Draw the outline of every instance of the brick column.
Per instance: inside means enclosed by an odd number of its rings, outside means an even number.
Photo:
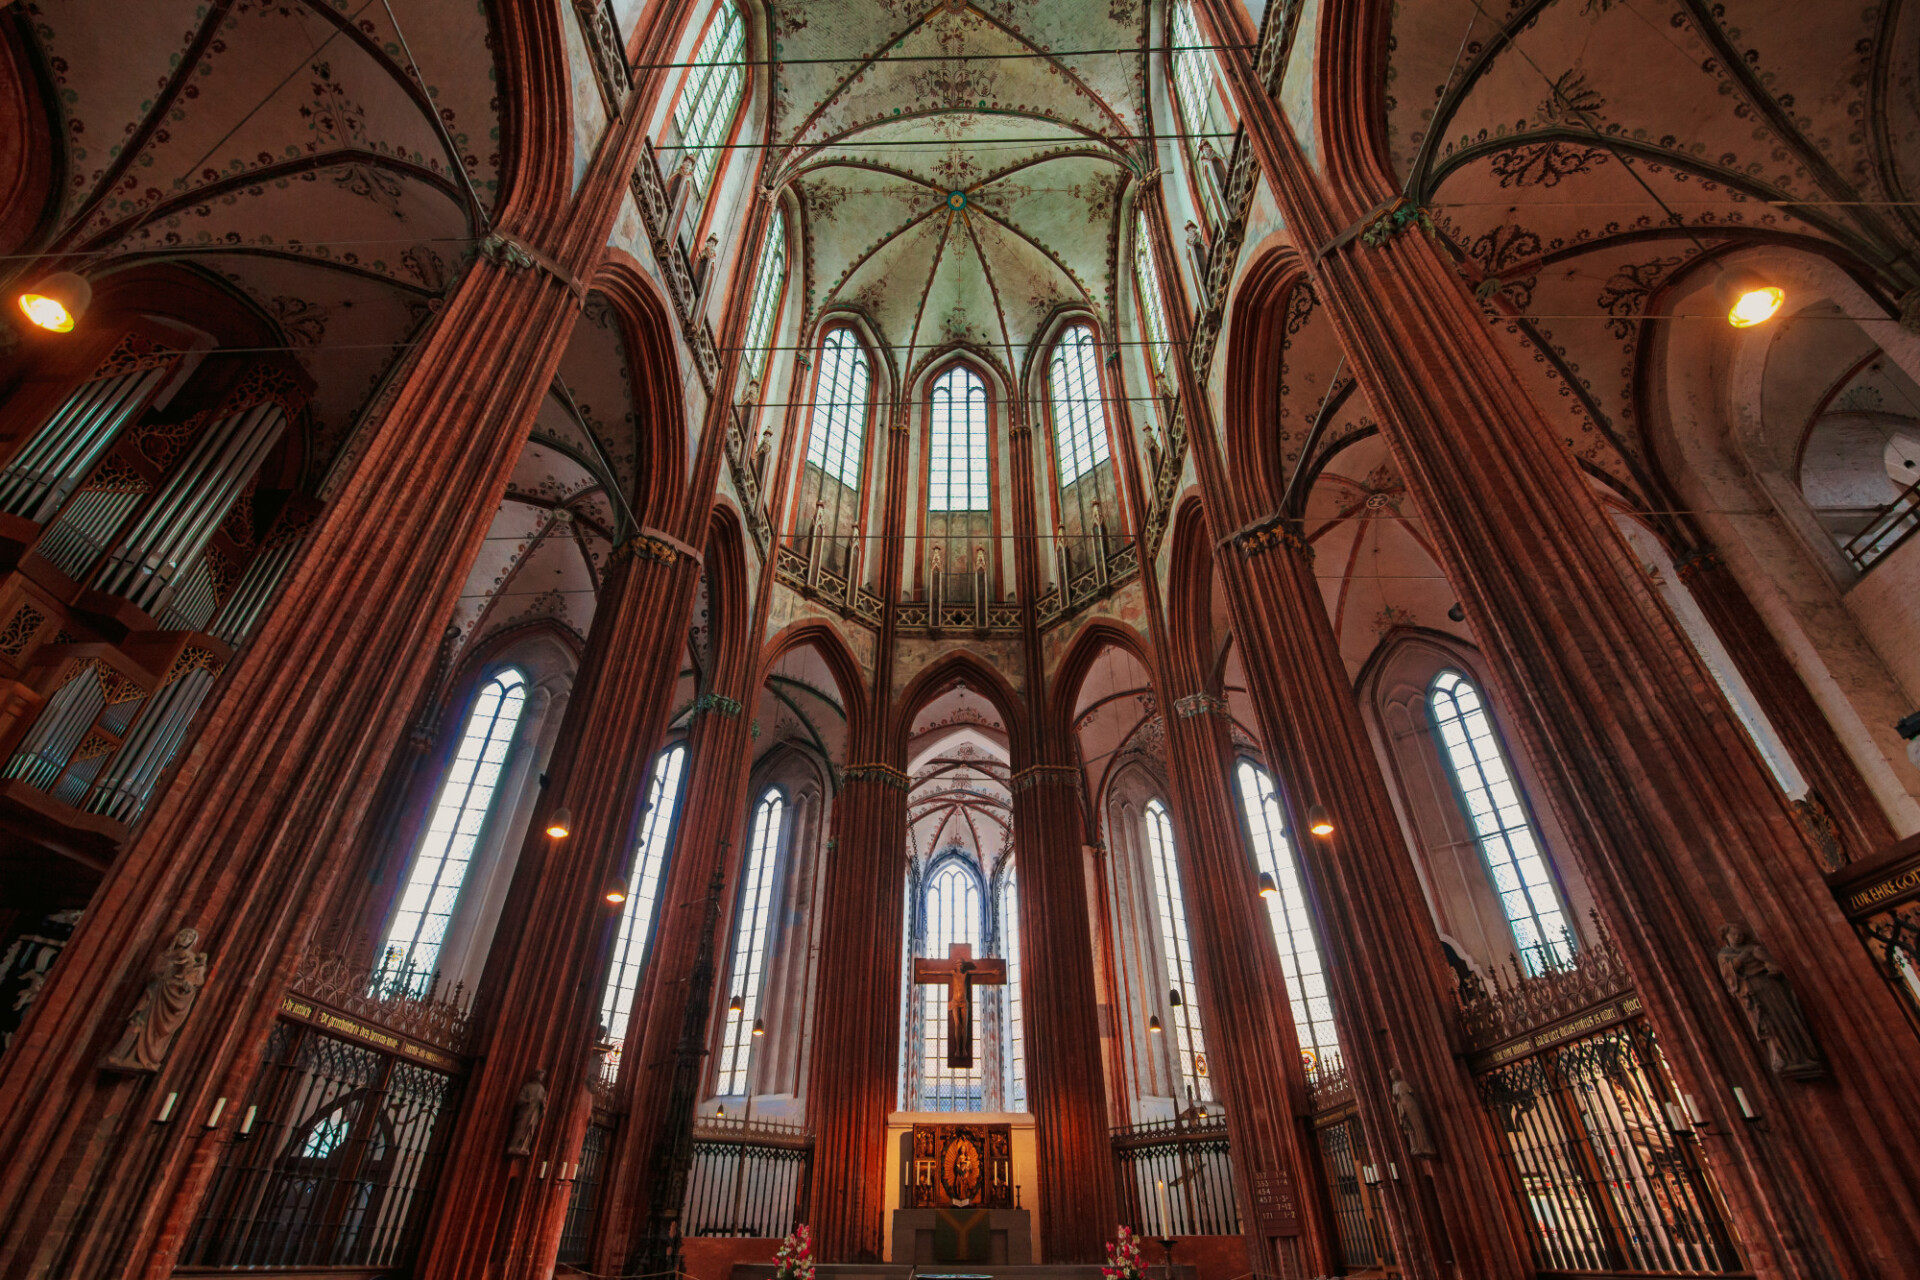
[[[885,1257],[885,1122],[897,1104],[903,892],[907,831],[907,776],[886,762],[848,765],[832,822],[835,845],[827,860],[817,982],[833,1002],[831,1019],[815,1035],[808,1084],[815,1142],[810,1218],[817,1257],[831,1263]]]
[[[1199,0],[1258,158],[1286,224],[1309,252],[1316,287],[1482,645],[1496,694],[1535,758],[1557,762],[1544,781],[1683,1088],[1698,1095],[1711,1118],[1703,1141],[1743,1235],[1747,1264],[1764,1276],[1811,1270],[1859,1276],[1896,1273],[1920,1252],[1920,1086],[1913,1034],[1841,913],[1779,792],[1674,620],[1647,584],[1550,419],[1524,392],[1455,267],[1426,235],[1406,231],[1371,247],[1340,233],[1361,226],[1395,194],[1353,142],[1356,107],[1332,85],[1320,102],[1331,180],[1302,151],[1246,56],[1242,18],[1224,0]],[[1825,1078],[1807,1083],[1777,1078],[1715,967],[1720,927],[1730,919],[1748,924],[1787,972],[1829,1064]],[[1350,7],[1322,27],[1322,65],[1348,59],[1365,25]],[[1731,1090],[1739,1085],[1764,1123],[1746,1122]]]
[[[672,701],[698,574],[693,554],[656,535],[644,534],[621,547],[599,597],[589,642],[494,941],[479,999],[488,1020],[426,1239],[415,1272],[423,1280],[469,1276],[542,1277],[550,1274],[572,1182],[559,1180],[561,1167],[577,1160],[584,1123],[567,1123],[599,1062],[591,1053],[616,911],[602,897],[607,887],[625,875],[633,854],[654,757]],[[518,1092],[536,1070],[545,1070],[550,1101],[529,1156],[509,1157],[504,1150]],[[571,836],[563,841],[546,836],[547,816],[563,805],[571,810]]]

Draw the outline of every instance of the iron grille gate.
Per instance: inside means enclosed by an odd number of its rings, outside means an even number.
[[[293,1022],[276,1022],[245,1104],[252,1116],[250,1131],[225,1143],[212,1184],[180,1260],[183,1265],[222,1268],[305,1267],[390,1267],[410,1264],[425,1223],[456,1115],[461,1082],[457,1076]]]
[[[1349,1110],[1335,1118],[1316,1120],[1316,1132],[1344,1269],[1389,1271],[1396,1264],[1390,1238],[1380,1214],[1377,1165],[1371,1161],[1357,1113]]]
[[[1670,1130],[1665,1104],[1674,1101],[1650,1027],[1638,1017],[1498,1067],[1478,1079],[1481,1098],[1503,1139],[1503,1157],[1528,1221],[1535,1264],[1542,1272],[1629,1273],[1636,1275],[1704,1275],[1738,1271],[1741,1265],[1692,1138]]]
[[[587,1129],[571,1191],[557,1258],[558,1263],[580,1266],[588,1262],[607,1151],[612,1144],[613,1128],[596,1120]]]
[[[689,1236],[783,1237],[799,1223],[808,1194],[814,1141],[802,1126],[701,1116],[694,1128],[693,1160],[682,1209],[682,1231]]]
[[[1149,1122],[1113,1131],[1112,1142],[1116,1158],[1121,1219],[1140,1235],[1158,1237],[1163,1225],[1158,1222],[1156,1182],[1165,1182],[1173,1235],[1238,1235],[1241,1229],[1232,1176],[1231,1156],[1225,1117],[1217,1114],[1192,1121]]]

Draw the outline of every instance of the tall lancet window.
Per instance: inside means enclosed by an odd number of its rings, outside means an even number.
[[[1153,799],[1145,807],[1146,832],[1168,991],[1165,998],[1173,1041],[1173,1054],[1189,1103],[1210,1102],[1213,1097],[1198,1004],[1198,996],[1185,907],[1170,818],[1161,802]]]
[[[673,111],[681,148],[690,160],[695,190],[704,193],[716,167],[744,90],[744,24],[738,9],[722,0],[690,63]]]
[[[1004,1093],[1007,1110],[1017,1112],[1027,1111],[1027,1098],[1025,1068],[1023,1004],[1021,986],[1021,959],[1017,867],[1008,866],[1001,896],[1001,916],[998,953],[1006,959],[1007,973],[1004,1001],[1007,1016]]]
[[[1214,116],[1216,66],[1209,42],[1201,32],[1189,0],[1180,0],[1171,6],[1171,60],[1174,97],[1179,110],[1185,154],[1206,216],[1215,229],[1223,224],[1217,167],[1220,140],[1209,136],[1221,132]]]
[[[1065,541],[1062,550],[1068,558],[1068,575],[1086,570],[1105,551],[1098,543],[1117,511],[1096,339],[1090,326],[1075,323],[1056,342],[1049,366],[1049,399],[1051,403],[1060,508],[1058,524]]]
[[[860,515],[859,506],[865,431],[869,409],[869,360],[854,330],[843,325],[826,333],[821,344],[819,366],[794,533],[796,546],[827,573],[851,578],[856,570],[852,557]]]
[[[786,800],[779,788],[770,788],[759,799],[751,824],[734,927],[734,943],[729,975],[729,1004],[724,1025],[715,1092],[721,1096],[747,1093],[753,1084],[749,1070],[756,1027],[760,1024],[766,958],[768,951],[775,864],[783,835]]]
[[[929,509],[939,512],[988,511],[990,504],[988,465],[988,416],[986,390],[982,380],[965,365],[954,365],[934,383],[931,398]]]
[[[929,984],[919,989],[922,1037],[920,1109],[932,1111],[975,1111],[984,1109],[984,1043],[978,1006],[985,988],[975,988],[969,998],[975,1005],[970,1023],[974,1036],[971,1068],[950,1067],[946,988]],[[984,954],[982,896],[978,876],[962,859],[954,855],[939,863],[928,877],[924,894],[924,923],[918,955],[943,960],[955,944],[968,945],[976,957]]]
[[[1429,710],[1456,787],[1456,794],[1482,853],[1526,970],[1534,975],[1571,962],[1574,945],[1543,849],[1532,825],[1526,806],[1477,687],[1460,671],[1440,672],[1428,690]]]
[[[602,1003],[601,1021],[616,1050],[608,1059],[609,1074],[615,1074],[628,1030],[632,1001],[645,968],[655,924],[659,887],[673,840],[687,748],[678,743],[657,756],[649,790],[648,801],[613,956],[613,961]]]
[[[1134,230],[1134,273],[1148,364],[1158,392],[1173,394],[1168,362],[1171,348],[1165,309],[1165,299],[1161,276],[1152,245],[1148,224],[1144,214],[1136,214]]]
[[[787,271],[787,253],[783,215],[777,207],[771,215],[754,283],[743,346],[743,366],[746,372],[744,386],[763,381],[769,362],[769,350],[782,300]],[[764,393],[754,398],[756,402],[764,402]],[[755,441],[744,442],[751,448]]]
[[[527,692],[524,673],[509,666],[481,684],[424,837],[417,852],[383,949],[382,983],[420,993],[429,987],[465,876],[490,813]]]
[[[1318,1067],[1338,1045],[1321,953],[1309,915],[1297,854],[1291,843],[1271,775],[1248,760],[1240,760],[1235,772],[1245,823],[1258,872],[1272,876],[1275,892],[1267,896],[1270,921],[1282,964],[1302,1059],[1309,1068]]]

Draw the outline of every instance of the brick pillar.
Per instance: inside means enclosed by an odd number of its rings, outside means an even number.
[[[1524,1232],[1475,1089],[1456,1052],[1451,1013],[1455,1000],[1428,906],[1375,749],[1359,711],[1307,547],[1284,534],[1242,550],[1227,549],[1218,557],[1254,705],[1303,877],[1333,1003],[1340,1042],[1371,1152],[1397,1165],[1402,1177],[1381,1182],[1396,1258],[1409,1278],[1459,1274],[1513,1280],[1524,1274]],[[1436,1158],[1414,1158],[1405,1148],[1389,1092],[1391,1067],[1399,1067],[1423,1101],[1439,1152]],[[1316,838],[1306,831],[1305,810],[1315,802],[1327,807],[1337,827],[1331,838]]]
[[[1084,838],[1078,766],[1058,763],[1033,765],[1013,775],[1013,821],[1018,878],[1028,1109],[1036,1116],[1039,1187],[1036,1199],[1041,1229],[1040,1260],[1047,1263],[1099,1263],[1118,1218],[1114,1162],[1106,1126],[1107,1106],[1083,848]]]
[[[886,1257],[885,1122],[897,1102],[904,875],[907,840],[907,776],[890,763],[861,763],[846,767],[832,822],[835,845],[827,860],[817,983],[832,1001],[832,1015],[815,1036],[808,1084],[815,1141],[810,1217],[817,1258],[828,1263]]]
[[[1177,856],[1196,971],[1212,1082],[1227,1117],[1239,1211],[1254,1271],[1294,1276],[1328,1274],[1337,1256],[1329,1233],[1308,1122],[1298,1042],[1285,995],[1285,984],[1264,903],[1257,895],[1256,873],[1227,783],[1232,753],[1219,700],[1196,691],[1164,705]],[[1264,1219],[1256,1206],[1262,1201],[1292,1208]]]
[[[1485,653],[1495,694],[1535,758],[1557,762],[1544,781],[1683,1089],[1698,1095],[1711,1118],[1702,1139],[1742,1234],[1748,1266],[1765,1276],[1804,1271],[1863,1276],[1897,1273],[1920,1249],[1920,1067],[1900,1009],[1835,903],[1805,837],[1683,633],[1648,585],[1551,420],[1525,393],[1455,267],[1428,236],[1408,230],[1374,246],[1339,238],[1394,196],[1351,139],[1351,102],[1322,102],[1332,179],[1306,158],[1245,53],[1242,17],[1222,0],[1200,0],[1254,150],[1288,228],[1309,248],[1315,285]],[[1809,1083],[1776,1077],[1716,968],[1720,927],[1729,920],[1747,923],[1786,971],[1828,1062],[1826,1077]],[[1322,32],[1322,61],[1346,56],[1359,31],[1351,12]],[[1746,1122],[1731,1090],[1739,1085],[1764,1123]]]
[[[628,873],[656,750],[671,707],[698,573],[693,554],[654,534],[644,534],[619,548],[599,598],[589,642],[494,941],[479,1000],[487,1023],[423,1249],[415,1270],[421,1280],[469,1276],[542,1277],[550,1274],[572,1182],[560,1180],[561,1167],[577,1160],[584,1123],[567,1123],[599,1062],[591,1053],[617,909],[604,902],[605,888]],[[509,1157],[504,1150],[518,1092],[536,1070],[545,1070],[549,1099],[546,1118],[527,1157]],[[546,834],[547,816],[563,805],[571,810],[571,837],[556,841]]]
[[[550,273],[480,260],[458,286],[384,418],[366,428],[354,471],[322,515],[279,600],[209,706],[172,784],[103,881],[78,932],[0,1067],[0,1148],[11,1153],[0,1181],[0,1274],[167,1274],[233,1123],[288,977],[354,844],[382,772],[433,665],[435,649],[577,315],[577,298]],[[207,982],[163,1069],[148,1077],[105,1076],[95,1066],[120,1029],[166,940],[183,926],[196,927],[211,958]],[[149,1123],[170,1092],[179,1093],[174,1124]],[[204,1126],[217,1097],[230,1099],[220,1127]]]

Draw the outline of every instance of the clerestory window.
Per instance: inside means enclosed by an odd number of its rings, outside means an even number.
[[[744,23],[738,10],[731,3],[721,3],[687,70],[673,114],[682,145],[691,160],[695,189],[704,193],[715,170],[744,89]]]
[[[989,510],[988,459],[988,416],[986,390],[981,378],[965,365],[955,365],[936,381],[931,394],[929,510],[941,512]]]
[[[602,1003],[601,1022],[615,1048],[608,1061],[609,1076],[617,1072],[618,1058],[627,1037],[632,1001],[645,968],[655,924],[659,889],[673,842],[687,750],[685,744],[676,744],[657,756],[648,793],[648,807],[644,818],[614,950],[613,961]]]
[[[769,941],[775,865],[783,836],[786,799],[780,788],[770,788],[759,798],[751,824],[739,901],[735,917],[732,961],[729,971],[729,1005],[723,1029],[716,1093],[722,1095],[746,1094],[751,1087],[750,1067],[755,1026],[759,1022]]]
[[[1273,877],[1275,892],[1267,897],[1269,916],[1287,986],[1291,1011],[1304,1064],[1310,1071],[1329,1061],[1328,1056],[1338,1045],[1323,959],[1310,917],[1296,850],[1290,840],[1272,778],[1264,769],[1243,758],[1235,770],[1237,788],[1257,870]]]
[[[1170,1022],[1176,1071],[1181,1076],[1189,1104],[1211,1101],[1213,1096],[1200,1014],[1188,923],[1169,814],[1160,800],[1149,801],[1145,809],[1146,830],[1167,989],[1165,1000]]]

